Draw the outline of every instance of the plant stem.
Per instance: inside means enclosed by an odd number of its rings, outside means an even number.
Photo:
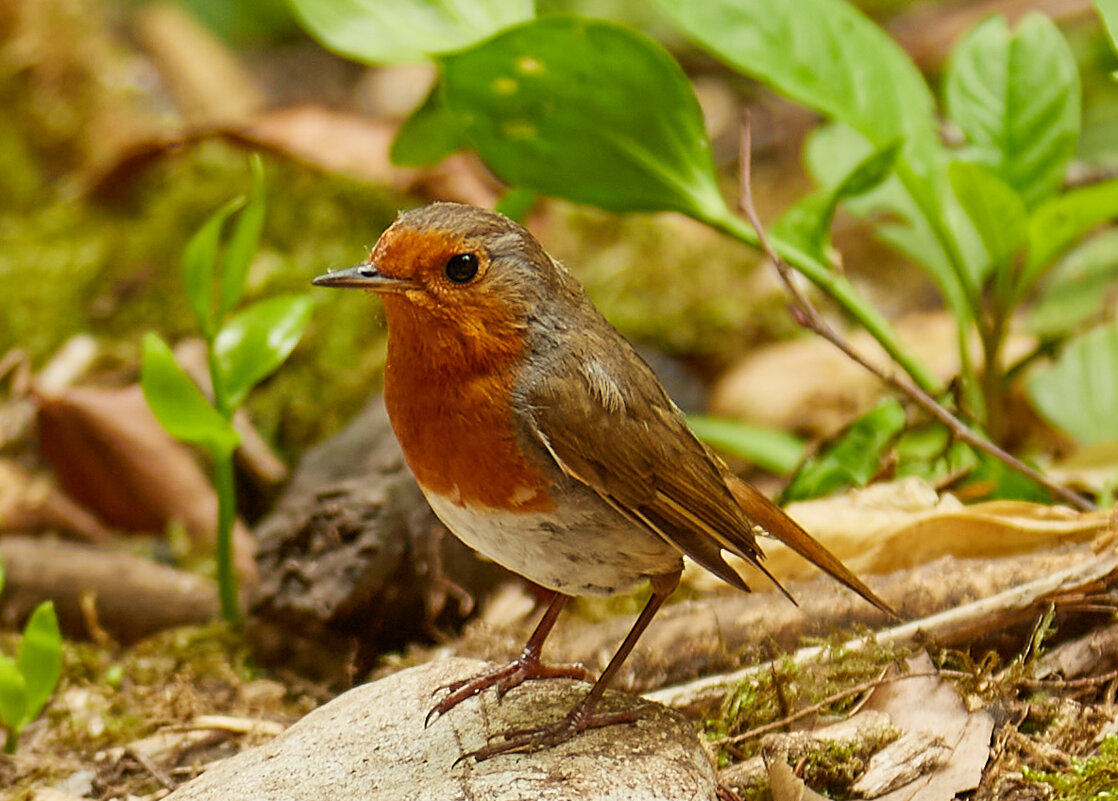
[[[13,754],[16,752],[20,736],[20,732],[13,728],[9,728],[6,738],[4,748],[4,754]]]
[[[218,497],[218,521],[216,541],[216,565],[221,611],[223,619],[230,623],[237,623],[240,618],[237,588],[237,581],[233,568],[233,553],[232,531],[235,518],[235,487],[233,457],[231,453],[214,457],[214,481]]]
[[[218,498],[218,517],[215,547],[217,576],[222,619],[232,624],[239,622],[240,616],[236,576],[233,569],[233,541],[232,532],[236,514],[236,494],[233,455],[229,453],[214,453],[214,482]],[[209,364],[215,409],[227,420],[231,420],[234,410],[229,407],[227,396],[215,353],[213,340],[208,342]]]
[[[795,247],[778,240],[771,244],[780,257],[818,287],[865,328],[897,364],[922,388],[930,394],[937,394],[943,390],[938,380],[897,337],[889,322],[860,296],[845,277],[833,269]],[[761,241],[753,227],[727,211],[722,217],[702,220],[715,228],[757,249],[762,249]]]

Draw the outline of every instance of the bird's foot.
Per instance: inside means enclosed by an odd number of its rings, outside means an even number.
[[[460,681],[439,687],[436,692],[443,690],[450,691],[429,712],[425,720],[426,727],[437,717],[444,715],[460,703],[490,687],[496,687],[499,700],[510,690],[527,680],[554,678],[567,678],[590,682],[594,679],[586,668],[580,665],[544,665],[535,657],[522,655],[503,667]]]
[[[505,733],[502,740],[462,755],[454,764],[473,758],[477,763],[502,754],[517,753],[530,753],[558,745],[571,739],[584,730],[634,722],[639,718],[639,710],[632,709],[616,712],[595,712],[580,704],[563,719],[555,723],[538,727],[516,730]]]

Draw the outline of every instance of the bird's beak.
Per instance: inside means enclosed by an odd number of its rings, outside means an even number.
[[[336,288],[349,288],[364,289],[376,292],[401,292],[418,287],[413,281],[387,276],[379,272],[374,264],[367,263],[344,269],[330,272],[312,279],[312,285]]]

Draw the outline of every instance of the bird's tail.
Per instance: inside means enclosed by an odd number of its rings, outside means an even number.
[[[747,483],[730,474],[725,482],[748,519],[756,524],[804,558],[875,606],[897,619],[897,613],[850,570],[833,554],[776,505]]]

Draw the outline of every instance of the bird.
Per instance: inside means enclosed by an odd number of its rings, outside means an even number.
[[[316,286],[367,290],[381,297],[388,330],[383,399],[405,460],[436,516],[463,542],[481,554],[555,594],[519,656],[508,664],[449,686],[427,716],[427,725],[470,697],[495,686],[499,697],[526,680],[560,677],[592,680],[584,666],[544,664],[541,648],[571,596],[605,596],[630,591],[649,581],[651,596],[605,670],[565,718],[492,738],[486,746],[460,756],[481,761],[504,753],[531,752],[565,742],[584,730],[634,721],[637,713],[599,711],[598,701],[665,600],[679,584],[685,555],[739,591],[751,590],[723,556],[726,551],[764,570],[757,533],[776,537],[886,613],[894,610],[777,506],[737,476],[697,438],[649,366],[593,304],[577,280],[526,228],[495,211],[449,202],[436,202],[401,213],[380,237],[364,263],[315,277]]]

